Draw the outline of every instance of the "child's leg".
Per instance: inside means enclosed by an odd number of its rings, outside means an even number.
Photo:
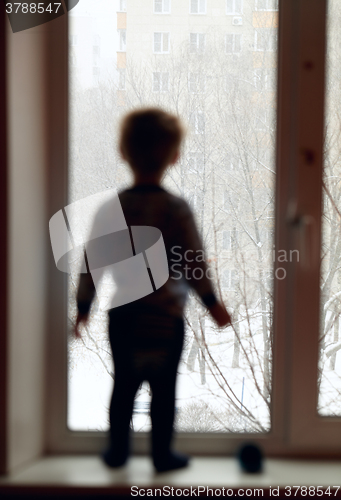
[[[129,437],[130,423],[133,410],[134,398],[141,381],[131,376],[127,372],[116,368],[114,388],[111,401],[110,410],[110,445],[105,457],[106,463],[112,467],[116,467],[124,464],[129,454]]]
[[[188,458],[175,453],[171,451],[171,444],[173,433],[173,429],[175,409],[175,390],[178,364],[180,359],[183,342],[183,322],[179,320],[176,325],[176,334],[172,351],[168,359],[168,363],[156,374],[148,379],[153,393],[151,407],[152,433],[152,450],[154,465],[158,471],[163,471],[187,466]]]
[[[129,432],[135,395],[142,380],[135,371],[132,363],[133,349],[131,340],[134,327],[134,319],[127,315],[123,314],[122,310],[111,310],[109,316],[109,335],[114,364],[114,387],[111,400],[109,418],[110,416],[110,437],[109,448],[104,455],[105,462],[112,467],[116,467],[124,464],[129,454]]]

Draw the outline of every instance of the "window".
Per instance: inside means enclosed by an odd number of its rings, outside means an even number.
[[[256,0],[256,10],[261,11],[277,11],[278,9],[278,0]]]
[[[229,270],[225,269],[223,272],[222,279],[222,286],[223,290],[234,291],[236,288],[238,276],[237,277],[237,272],[234,270]]]
[[[70,35],[70,45],[73,46],[77,46],[78,42],[78,35]]]
[[[242,0],[226,0],[226,11],[227,15],[242,14]]]
[[[154,35],[154,46],[153,44],[154,49],[154,53],[169,53],[170,48],[169,47],[170,37],[170,33],[168,32],[155,32]]]
[[[273,28],[258,28],[255,32],[255,50],[260,51],[275,51],[277,47],[277,30]]]
[[[222,246],[223,250],[235,250],[238,244],[238,233],[235,228],[232,230],[227,230],[223,231],[222,236]]]
[[[158,13],[162,14],[169,13],[171,12],[170,5],[171,0],[154,0],[154,13]]]
[[[192,129],[193,130],[195,134],[199,134],[201,135],[205,133],[205,118],[203,113],[201,112],[193,112],[190,117],[190,121]]]
[[[239,53],[241,52],[242,42],[242,35],[240,34],[227,34],[225,38],[225,41],[226,53],[230,54],[233,53]]]
[[[123,52],[127,51],[126,50],[126,30],[121,29],[123,30],[118,30],[119,34],[119,50]]]
[[[196,173],[202,173],[204,169],[204,155],[201,153],[193,152],[189,154],[188,161],[188,168],[189,172]]]
[[[254,71],[254,85],[257,90],[261,92],[264,91],[274,91],[275,85],[275,74],[273,69],[271,68],[256,68]]]
[[[119,9],[121,12],[126,12],[127,8],[127,0],[120,0],[120,4]]]
[[[189,73],[189,92],[192,93],[203,93],[205,90],[205,76],[198,73]]]
[[[193,14],[205,14],[206,12],[206,0],[190,0],[190,13]]]
[[[240,198],[239,194],[235,191],[229,190],[231,191],[224,191],[224,203],[223,205],[225,210],[231,213],[236,211],[239,207],[240,203]]]
[[[153,91],[156,92],[167,92],[169,89],[169,73],[167,72],[154,72],[153,75]]]
[[[93,69],[93,76],[98,76],[100,73],[100,68],[96,66],[94,66]]]
[[[224,164],[224,169],[226,169],[226,171],[234,171],[239,169],[241,163],[241,159],[237,158],[233,155],[231,153],[227,153],[226,155],[225,153]]]
[[[126,70],[124,69],[118,69],[118,90],[125,90],[126,88]]]
[[[265,109],[263,110],[261,110],[255,120],[255,130],[260,131],[265,131],[268,129],[269,125],[269,115],[267,110]]]
[[[201,33],[190,33],[190,53],[202,54],[204,53],[205,43],[205,34]]]
[[[318,252],[314,238],[315,229],[319,234],[319,204],[321,184],[319,168],[313,169],[309,167],[308,161],[313,161],[313,166],[320,167],[319,160],[322,155],[322,146],[323,114],[322,110],[323,94],[323,75],[324,57],[323,50],[311,52],[312,42],[317,43],[320,48],[324,46],[323,33],[324,19],[323,2],[300,2],[300,17],[291,19],[293,1],[283,2],[281,4],[282,14],[279,19],[281,38],[279,64],[280,85],[282,90],[278,98],[280,103],[278,121],[279,166],[277,171],[272,158],[265,160],[254,152],[257,169],[251,172],[255,183],[263,172],[268,172],[269,177],[273,176],[276,169],[276,182],[281,187],[278,212],[279,223],[276,229],[276,242],[280,248],[285,248],[291,240],[302,246],[301,251],[310,247],[304,243],[304,238],[312,236],[312,247]],[[274,358],[280,362],[257,369],[256,377],[268,370],[273,371],[274,375],[269,392],[262,380],[261,389],[264,393],[265,406],[269,406],[269,394],[274,389],[276,396],[270,405],[274,408],[271,433],[267,434],[262,429],[257,431],[263,433],[260,439],[256,436],[256,441],[262,442],[267,450],[275,450],[279,455],[283,450],[307,453],[313,448],[330,454],[333,450],[339,450],[341,445],[340,419],[336,417],[332,419],[319,418],[316,411],[318,373],[316,364],[319,334],[318,330],[320,305],[317,297],[320,280],[318,273],[319,259],[313,256],[313,265],[307,264],[308,270],[299,265],[286,267],[287,278],[282,280],[274,278],[277,296],[275,320],[271,328],[275,329]],[[236,82],[246,78],[250,91],[242,109],[238,110],[239,100],[222,102],[220,107],[207,102],[207,107],[198,102],[197,108],[203,112],[195,112],[189,121],[193,131],[205,130],[205,136],[226,130],[227,122],[221,115],[226,112],[233,117],[238,115],[237,119],[231,121],[231,127],[237,123],[243,131],[250,128],[254,134],[256,117],[247,115],[248,110],[255,102],[254,98],[253,71],[260,83],[254,84],[260,89],[267,85],[267,76],[263,77],[259,67],[254,68],[253,63],[262,60],[269,61],[267,57],[252,58],[246,77],[238,67]],[[213,172],[218,178],[215,198],[192,183],[201,181],[202,176],[190,174],[191,185],[187,187],[192,191],[202,193],[204,210],[210,215],[218,205],[218,211],[223,212],[229,222],[227,226],[222,224],[217,230],[221,233],[224,227],[231,228],[235,224],[243,235],[243,245],[255,254],[263,252],[264,259],[271,259],[271,252],[265,253],[263,243],[264,235],[260,234],[260,243],[257,239],[255,231],[241,230],[233,209],[233,196],[240,199],[241,208],[246,210],[247,193],[246,184],[241,182],[230,188],[226,176],[221,175],[215,167]],[[249,309],[258,326],[253,330],[250,342],[262,342],[262,314],[266,315],[264,332],[268,333],[271,323],[272,313],[271,304],[267,296],[263,297],[257,292]],[[287,208],[293,193],[300,208],[304,209],[308,220],[302,219],[300,228],[287,223]],[[272,52],[276,49],[276,43],[269,43],[261,41],[261,35],[270,33],[275,40],[277,30],[272,31],[268,28],[259,28],[253,49]],[[230,273],[241,269],[232,262],[225,262],[226,269],[221,269],[221,280],[224,271],[228,271],[224,278],[227,293],[233,287],[232,283],[236,281]],[[207,147],[204,136],[193,134],[188,139],[190,151],[198,151],[199,147]],[[212,439],[206,439],[202,449],[214,453],[214,446],[221,449],[222,435],[212,435]],[[143,87],[142,72],[137,72],[142,84],[142,89],[147,88],[148,99],[153,98],[159,103],[160,96],[152,95],[150,81],[152,72],[158,68],[148,68],[146,75],[148,86]],[[214,154],[221,148],[223,157],[227,151],[238,151],[230,143],[232,134],[225,133],[223,147],[214,144]],[[274,144],[268,134],[262,134],[261,142],[256,147],[265,148],[274,156],[275,151]],[[337,344],[339,323],[335,321],[325,341]],[[247,165],[248,151],[244,150],[253,142],[246,140],[241,148],[241,153],[236,155],[238,160],[243,158],[243,165]],[[184,68],[181,81],[184,97],[188,95],[187,79],[190,68]],[[255,8],[261,11],[262,4],[250,1],[246,10],[246,0],[244,0],[243,8],[245,16]],[[217,165],[224,165],[223,161],[215,163],[205,149],[205,170]],[[197,388],[202,386],[198,365],[199,361],[196,356],[194,366],[193,377],[197,376]],[[302,151],[308,147],[317,152],[315,158],[302,159]],[[307,72],[303,63],[310,57],[314,64],[314,72]],[[209,345],[219,344],[220,338],[210,339],[210,324],[206,331]],[[267,280],[271,275],[267,260],[263,273],[263,279]],[[82,197],[79,184],[71,187],[74,196]],[[224,450],[231,450],[236,446],[231,444],[227,435]],[[278,261],[276,251],[274,270],[287,264]],[[117,179],[124,178],[122,169],[116,168],[115,175]],[[243,276],[239,273],[236,288],[243,287]],[[264,348],[268,359],[273,359],[268,347],[264,342]],[[141,451],[143,437],[136,439],[137,448]],[[102,136],[110,137],[110,129],[107,134],[96,135],[96,141],[102,140]],[[309,223],[310,215],[316,222],[316,227],[310,228]],[[245,440],[245,436],[234,436],[234,443]],[[300,51],[297,53],[297,45],[291,43],[292,37],[299,42]],[[212,109],[216,114],[213,128],[210,114]],[[237,430],[242,433],[248,430],[244,423]],[[323,360],[328,367],[330,363],[324,350]],[[266,119],[259,110],[259,121],[266,123]],[[237,177],[239,166],[228,178]],[[262,222],[258,227],[267,231],[267,224]],[[252,217],[243,219],[239,216],[240,222],[253,221]],[[246,386],[253,398],[253,390],[247,381]],[[227,66],[221,68],[224,75],[231,69]],[[235,299],[238,294],[231,290],[229,297]],[[238,314],[243,319],[246,310],[242,308]],[[106,171],[100,170],[101,178],[105,178]],[[341,355],[336,350],[336,365]],[[177,169],[186,168],[185,160]],[[196,441],[192,448],[199,449],[200,445]],[[196,159],[192,158],[189,162],[195,167]],[[262,96],[255,96],[263,106]],[[93,110],[91,119],[95,120],[97,114]],[[207,239],[212,238],[212,232],[207,231]],[[329,310],[327,316],[328,322],[333,311]],[[290,408],[290,412],[284,413],[282,408]],[[170,103],[169,95],[166,95],[166,104]],[[224,191],[229,192],[224,203]],[[337,274],[332,287],[337,286]],[[94,449],[94,444],[88,444],[88,449]],[[87,424],[87,428],[106,429],[101,427],[91,427]],[[145,401],[138,402],[140,409]],[[89,160],[89,170],[94,163]],[[241,384],[236,391],[241,394]],[[252,17],[248,21],[251,30]],[[226,251],[225,258],[231,258]],[[108,165],[112,166],[109,155]],[[92,436],[85,440],[97,439]],[[106,150],[101,146],[101,154]],[[328,182],[334,183],[332,176]],[[56,447],[61,446],[56,439]],[[314,106],[309,105],[313,98]],[[230,339],[234,340],[232,330]],[[173,74],[169,75],[173,83]],[[188,107],[184,116],[188,116]],[[288,326],[285,317],[290,320]],[[298,130],[303,131],[297,134],[296,125]],[[256,355],[252,361],[257,362]],[[178,191],[182,188],[179,182]],[[333,109],[337,110],[336,102]],[[274,228],[270,225],[269,232]],[[262,5],[268,7],[268,2]],[[243,45],[247,43],[244,37]],[[196,66],[192,71],[197,72]],[[185,158],[190,156],[188,151]],[[193,30],[199,31],[202,27]],[[197,214],[199,221],[201,216]]]

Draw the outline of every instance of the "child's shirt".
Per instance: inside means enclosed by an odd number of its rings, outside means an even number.
[[[158,228],[162,234],[167,254],[169,269],[169,278],[165,284],[152,293],[136,301],[139,306],[153,307],[157,311],[174,316],[182,317],[189,287],[193,288],[201,298],[204,304],[209,307],[216,302],[213,286],[209,270],[205,262],[203,246],[191,211],[187,203],[182,198],[172,195],[158,185],[139,185],[119,192],[119,198],[126,221],[128,226],[150,226]],[[82,313],[88,313],[95,291],[91,277],[85,274],[81,276],[77,297],[78,310]]]

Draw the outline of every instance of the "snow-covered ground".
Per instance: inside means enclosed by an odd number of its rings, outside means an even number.
[[[208,350],[205,355],[205,372],[206,382],[202,383],[198,359],[195,363],[194,371],[189,372],[184,358],[189,352],[185,352],[179,367],[176,402],[179,431],[185,426],[181,422],[181,411],[191,409],[192,413],[188,414],[186,427],[188,431],[188,418],[193,418],[193,430],[200,430],[200,423],[195,422],[196,406],[202,411],[205,406],[210,415],[217,415],[219,427],[214,430],[244,430],[250,428],[250,421],[239,414],[238,409],[242,406],[245,413],[249,412],[265,430],[269,430],[269,409],[255,385],[249,364],[251,360],[257,382],[262,390],[262,376],[260,362],[262,358],[262,336],[256,333],[251,339],[247,338],[243,341],[243,346],[248,354],[249,360],[241,353],[239,368],[232,368],[233,346],[233,332],[231,328],[218,331],[213,329],[210,321],[206,319],[206,339]],[[113,382],[98,356],[91,352],[78,349],[70,353],[68,408],[68,424],[71,430],[108,430],[108,411]],[[134,415],[133,426],[136,431],[147,431],[150,427],[150,418],[140,403],[151,401],[146,383],[136,399],[138,411]],[[241,323],[241,337],[248,326]],[[253,330],[257,332],[259,326],[256,319]],[[257,360],[256,350],[259,356]]]

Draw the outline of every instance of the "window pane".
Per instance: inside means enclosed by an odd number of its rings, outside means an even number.
[[[164,0],[164,11],[165,13],[169,13],[170,11],[170,0]]]
[[[162,40],[162,33],[154,33],[154,52],[161,52],[162,46],[161,42]]]
[[[162,0],[154,0],[154,8],[155,12],[160,13],[162,12]]]
[[[198,4],[199,0],[191,0],[191,13],[198,13]]]
[[[341,246],[340,231],[341,227],[340,220],[341,209],[340,186],[341,160],[340,149],[340,127],[339,102],[341,94],[339,71],[341,66],[341,61],[339,49],[341,41],[340,21],[341,17],[341,4],[336,0],[330,0],[328,4],[327,31],[327,66],[326,89],[325,141],[324,150],[324,175],[321,263],[321,308],[319,376],[318,385],[319,391],[318,408],[320,415],[341,416],[341,337],[340,324],[341,302],[341,273],[340,264]]]
[[[176,195],[184,197],[193,208],[198,228],[205,244],[214,282],[234,317],[234,325],[220,331],[209,318],[197,297],[191,293],[186,309],[186,337],[177,389],[177,428],[181,431],[265,432],[270,429],[272,341],[272,238],[265,235],[273,233],[276,79],[276,51],[259,54],[255,45],[256,30],[253,26],[255,0],[243,0],[243,25],[222,24],[218,16],[201,16],[199,25],[190,31],[191,13],[202,13],[207,8],[204,2],[193,0],[183,9],[185,18],[180,24],[178,13],[167,16],[167,27],[161,28],[153,10],[142,18],[135,14],[140,11],[141,0],[128,0],[127,7],[128,22],[125,43],[125,53],[120,51],[121,35],[111,28],[118,23],[124,28],[124,13],[117,14],[115,1],[101,0],[101,10],[91,1],[83,1],[70,11],[70,61],[77,60],[77,66],[70,66],[70,184],[69,203],[73,205],[72,227],[76,238],[110,188],[121,190],[132,184],[131,174],[116,148],[121,117],[131,109],[142,106],[160,106],[179,114],[188,132],[180,159],[163,181],[164,187]],[[89,327],[83,334],[83,342],[69,341],[69,389],[68,426],[76,430],[107,430],[109,403],[114,376],[107,334],[107,313],[96,299],[93,305]],[[137,394],[132,425],[137,432],[149,430],[150,390],[145,383]],[[69,321],[72,326],[76,313],[75,295],[80,267],[74,260],[69,281]],[[265,19],[256,32],[266,30],[268,45],[276,49],[276,28],[270,30]],[[101,292],[104,298],[110,285],[105,276]],[[242,9],[239,0],[231,3],[233,11]],[[183,50],[183,41],[189,41],[189,50]],[[94,65],[93,45],[98,46]],[[225,53],[239,52],[236,58]],[[205,47],[207,58],[200,56]],[[99,33],[98,43],[92,42]]]
[[[232,13],[230,14],[234,13],[234,0],[226,0],[226,5],[227,13]]]
[[[169,34],[167,33],[163,33],[163,52],[168,52],[169,50]]]
[[[206,11],[206,0],[199,0],[199,7],[200,13],[205,13]]]

